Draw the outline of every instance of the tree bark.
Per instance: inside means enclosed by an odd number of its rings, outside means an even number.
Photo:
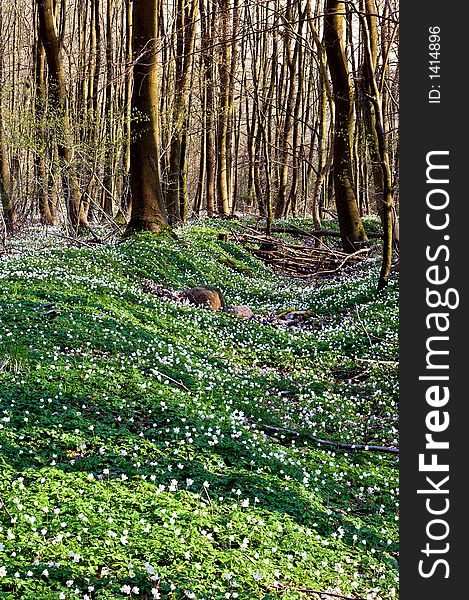
[[[128,231],[145,231],[158,232],[168,222],[162,194],[159,157],[158,86],[158,69],[157,62],[158,0],[133,0],[133,31],[134,81],[132,99],[132,107],[135,118],[132,124],[132,134],[130,167],[132,202],[131,217],[128,226]]]
[[[383,230],[383,243],[382,262],[378,286],[378,292],[387,286],[390,274],[392,258],[393,224],[393,214],[392,177],[387,149],[380,93],[376,77],[373,48],[373,28],[370,28],[369,23],[365,18],[361,17],[362,30],[364,38],[364,74],[369,92],[367,96],[372,113],[373,133],[372,131],[373,153],[378,158],[382,176],[382,208],[381,215]],[[368,2],[366,8],[367,12],[371,9]]]
[[[35,158],[37,181],[37,189],[39,204],[39,209],[41,222],[46,225],[57,225],[58,221],[57,217],[56,206],[51,201],[46,163],[46,159],[47,145],[44,133],[45,127],[45,103],[46,99],[45,92],[45,52],[44,47],[39,37],[36,43],[36,71],[35,75],[36,79],[36,106],[35,106],[37,125],[37,147]]]
[[[185,220],[188,202],[185,181],[186,156],[184,140],[184,130],[187,125],[188,100],[190,77],[196,30],[195,24],[197,7],[197,0],[191,0],[190,9],[186,10],[184,0],[177,0],[176,35],[177,39],[176,48],[175,71],[175,98],[173,116],[173,130],[170,148],[170,154],[167,199],[168,216],[171,224],[176,223],[181,220]]]
[[[228,216],[230,213],[230,199],[231,191],[229,187],[230,178],[228,172],[231,167],[228,158],[229,153],[228,146],[229,112],[230,112],[229,97],[230,67],[231,62],[230,19],[229,13],[231,6],[231,0],[218,0],[220,13],[221,25],[221,46],[219,72],[220,86],[217,132],[217,189],[218,211],[220,216]]]
[[[7,233],[14,233],[17,225],[17,214],[13,203],[12,184],[8,152],[4,139],[3,128],[3,107],[2,96],[0,93],[0,198],[3,210],[3,216]],[[3,82],[3,47],[0,43],[0,82]],[[0,6],[0,32],[2,29],[3,19],[2,8]]]
[[[335,201],[339,222],[343,249],[347,252],[353,252],[356,248],[356,244],[367,240],[364,228],[361,220],[354,190],[354,178],[352,162],[352,148],[354,117],[354,94],[343,44],[343,3],[332,0],[326,0],[324,27],[324,39],[333,89],[335,109],[334,136],[334,164],[333,168],[334,180]]]
[[[49,78],[50,90],[53,104],[61,119],[62,137],[57,143],[59,158],[64,165],[62,177],[63,188],[65,192],[67,211],[71,227],[75,233],[89,226],[80,191],[73,158],[73,149],[70,144],[71,130],[68,111],[65,74],[60,52],[60,43],[55,22],[53,0],[37,0],[41,39],[45,50],[49,71]]]

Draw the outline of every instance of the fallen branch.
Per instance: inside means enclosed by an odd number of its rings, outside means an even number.
[[[317,443],[327,445],[333,446],[340,449],[357,450],[374,451],[386,453],[399,454],[399,449],[394,447],[377,446],[365,444],[358,444],[344,443],[321,439],[313,435],[284,428],[266,425],[248,419],[248,421],[266,432],[270,431],[285,434],[296,437],[301,437],[309,439]]]
[[[277,233],[288,233],[288,234],[314,238],[323,237],[333,237],[340,238],[341,236],[340,232],[333,230],[320,229],[316,230],[309,231],[293,226],[283,228],[279,227],[270,229],[272,232]],[[368,238],[380,239],[384,236],[380,233],[371,232],[366,234]]]
[[[364,362],[375,364],[373,363],[379,364],[397,366],[399,365],[399,361],[392,361],[373,359],[357,358],[353,358],[353,361]]]
[[[338,594],[331,592],[322,591],[305,588],[295,587],[295,590],[303,593],[312,594],[323,596],[327,596],[337,598],[344,600],[366,600],[362,597],[354,597],[346,596]],[[277,587],[280,587],[285,590],[289,587],[280,583]]]
[[[71,244],[76,246],[80,248],[84,247],[87,248],[93,248],[94,246],[82,240],[79,240],[75,238],[61,234],[50,232],[48,234],[65,240]]]
[[[317,275],[325,275],[334,274],[338,272],[349,260],[354,258],[355,257],[359,254],[366,252],[368,252],[369,248],[362,248],[354,253],[347,255],[344,259],[335,269],[326,271],[319,271],[318,270]]]
[[[322,276],[336,273],[342,269],[347,262],[363,260],[363,254],[367,252],[368,248],[362,248],[356,252],[350,254],[331,249],[326,246],[320,248],[302,244],[293,244],[278,238],[274,238],[248,226],[239,225],[246,233],[232,234],[235,240],[245,246],[253,255],[287,275],[295,277],[305,277]]]

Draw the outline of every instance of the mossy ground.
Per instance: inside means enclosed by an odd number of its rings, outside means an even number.
[[[138,234],[118,244],[89,249],[43,248],[4,258],[0,264],[0,457],[3,474],[0,483],[0,595],[2,599],[106,598],[293,599],[320,597],[304,590],[328,591],[351,597],[390,599],[397,594],[397,457],[385,454],[340,450],[299,438],[266,435],[253,422],[284,427],[336,441],[389,445],[397,445],[398,286],[395,281],[380,295],[375,293],[379,264],[369,260],[338,281],[307,283],[280,277],[233,242],[217,240],[218,231],[238,227],[232,222],[203,221],[180,228],[177,240],[168,235]],[[307,329],[281,328],[171,302],[142,291],[144,277],[178,290],[203,283],[221,287],[229,304],[248,304],[257,314],[297,309],[310,311],[315,326]],[[48,314],[48,302],[58,314]]]

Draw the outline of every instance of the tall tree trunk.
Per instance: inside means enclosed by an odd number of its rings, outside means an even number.
[[[312,210],[315,229],[321,229],[321,224],[320,201],[321,191],[328,177],[332,162],[333,154],[333,144],[330,140],[333,134],[333,130],[334,114],[335,110],[333,96],[329,81],[327,69],[327,55],[324,45],[321,41],[319,34],[314,24],[320,9],[319,3],[316,4],[314,15],[311,4],[311,0],[307,0],[307,4],[306,8],[308,19],[308,26],[317,51],[320,75],[320,82],[318,91],[319,95],[319,114],[318,119],[319,123],[318,132],[318,164],[316,177],[313,190]],[[332,125],[332,131],[330,135],[328,132],[327,119],[327,106],[329,106],[330,118]],[[322,237],[315,242],[317,246],[322,246]],[[312,170],[311,159],[308,171]]]
[[[4,221],[8,233],[14,233],[18,223],[18,219],[15,207],[13,203],[12,182],[9,163],[7,146],[4,144],[2,131],[3,127],[2,118],[2,108],[0,105],[0,195],[2,204]]]
[[[53,0],[37,0],[38,6],[41,38],[46,54],[49,71],[50,90],[54,105],[61,119],[62,127],[62,138],[58,142],[58,148],[59,158],[63,164],[62,182],[66,197],[66,206],[71,227],[76,232],[88,226],[88,220],[84,208],[73,159],[73,150],[70,144],[71,131],[67,103],[67,96],[64,70],[60,52],[60,44],[55,22]]]
[[[287,190],[290,158],[292,151],[292,134],[293,130],[295,101],[298,95],[297,69],[296,60],[299,44],[298,40],[296,41],[294,53],[291,48],[292,34],[289,28],[289,24],[292,20],[292,0],[287,0],[285,15],[286,30],[284,34],[284,59],[287,66],[288,80],[288,90],[283,129],[280,140],[281,144],[278,195],[276,206],[275,217],[280,218],[286,215],[288,210],[288,203]],[[299,21],[301,24],[301,17]]]
[[[221,216],[228,216],[230,213],[230,199],[231,191],[229,187],[229,177],[228,172],[231,167],[229,164],[228,153],[229,101],[229,88],[231,56],[230,23],[230,18],[231,0],[218,0],[220,13],[221,27],[221,46],[219,72],[220,88],[218,118],[217,145],[217,159],[218,163],[217,174],[217,187],[218,211]]]
[[[168,222],[162,194],[159,155],[158,85],[157,46],[158,18],[158,0],[133,0],[133,32],[134,82],[132,98],[132,110],[138,116],[132,124],[131,163],[130,167],[132,200],[131,218],[128,227],[128,231],[145,231],[158,232]]]
[[[126,37],[125,60],[126,65],[125,76],[124,101],[124,139],[123,158],[124,180],[124,190],[121,201],[121,209],[126,216],[131,212],[131,202],[130,193],[128,193],[128,186],[130,174],[131,154],[131,124],[132,116],[131,112],[132,104],[132,93],[133,79],[129,71],[131,67],[132,59],[132,36],[133,24],[132,17],[133,13],[131,0],[126,0],[125,9]]]
[[[215,158],[215,139],[214,130],[215,126],[214,103],[214,59],[213,61],[214,47],[215,13],[215,0],[208,0],[205,7],[204,0],[200,0],[200,8],[202,28],[201,37],[203,60],[203,83],[206,96],[205,113],[205,150],[206,164],[205,193],[207,213],[209,217],[215,215],[215,196],[216,180],[215,175],[216,171]]]
[[[185,219],[188,203],[185,182],[185,157],[184,130],[188,122],[188,98],[190,77],[196,30],[195,24],[197,7],[197,0],[192,0],[188,11],[186,9],[184,0],[177,0],[176,33],[175,88],[175,96],[173,116],[173,132],[170,147],[170,157],[168,181],[167,201],[168,215],[171,224]]]
[[[352,148],[354,117],[354,93],[350,78],[343,42],[343,3],[335,0],[326,0],[324,27],[324,39],[333,89],[335,108],[334,139],[334,181],[335,201],[339,222],[342,244],[344,251],[349,252],[356,250],[356,244],[367,240],[365,231],[361,219],[354,190],[354,178],[352,160]]]
[[[3,123],[3,98],[0,92],[0,195],[3,211],[3,216],[7,233],[13,233],[17,225],[17,214],[13,202],[13,193],[8,151],[4,140]],[[3,47],[0,43],[0,83],[3,83],[3,59]],[[0,7],[0,31],[2,31],[3,20],[2,7]]]
[[[393,216],[392,177],[387,149],[380,92],[377,82],[372,42],[373,38],[372,32],[366,19],[361,17],[362,30],[364,38],[364,75],[370,92],[367,96],[373,112],[373,123],[374,129],[372,139],[374,147],[374,152],[378,157],[381,170],[383,183],[382,194],[383,208],[382,208],[383,242],[382,264],[378,284],[378,292],[387,286],[390,274],[392,258]],[[366,8],[367,12],[371,7],[367,4]]]
[[[201,211],[204,198],[206,175],[206,161],[207,139],[207,97],[204,74],[204,57],[202,52],[199,56],[199,65],[201,76],[199,80],[200,85],[199,89],[201,100],[201,138],[200,145],[199,168],[196,193],[193,209],[194,214],[199,216]],[[206,16],[203,7],[200,12],[201,32],[201,37],[203,38],[206,26]]]
[[[45,104],[46,100],[45,79],[45,52],[43,44],[39,37],[36,43],[36,104],[35,108],[37,125],[37,147],[35,159],[38,189],[39,208],[41,223],[48,225],[57,225],[58,221],[56,207],[51,201],[46,163],[46,158],[47,146],[44,132],[46,128],[45,121]]]
[[[103,207],[105,214],[112,217],[114,213],[115,179],[114,158],[115,118],[114,109],[114,92],[115,88],[114,81],[114,70],[113,65],[114,61],[113,50],[113,30],[114,0],[107,0],[106,9],[106,76],[105,99],[104,115],[106,136],[105,137],[105,152],[103,185],[104,191],[104,198]]]

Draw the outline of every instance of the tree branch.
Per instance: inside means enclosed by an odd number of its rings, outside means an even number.
[[[360,444],[344,443],[321,439],[313,435],[284,428],[266,425],[257,422],[249,419],[247,419],[248,422],[265,431],[266,432],[271,432],[284,433],[291,436],[307,438],[317,443],[327,445],[333,446],[340,449],[357,450],[373,451],[386,453],[399,454],[399,449],[394,447],[379,446]]]

